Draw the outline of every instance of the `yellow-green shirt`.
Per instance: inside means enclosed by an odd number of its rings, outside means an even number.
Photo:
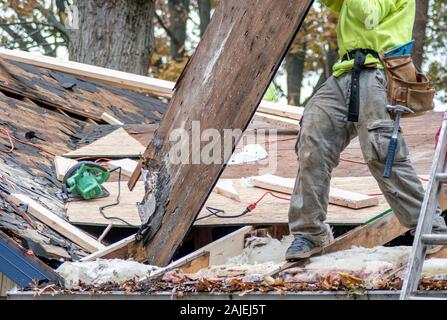
[[[331,10],[339,14],[339,20],[337,30],[337,34],[340,57],[343,57],[349,50],[361,48],[366,48],[381,52],[387,51],[411,41],[415,19],[416,9],[415,0],[323,0],[323,3]],[[336,63],[333,68],[334,76],[338,77],[351,70],[354,64],[353,60]],[[380,61],[369,54],[366,60],[366,64],[375,64],[380,65]]]

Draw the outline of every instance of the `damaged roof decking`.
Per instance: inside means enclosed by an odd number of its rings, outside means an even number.
[[[59,155],[68,152],[93,141],[117,128],[113,126],[95,126],[75,118],[83,119],[83,113],[90,119],[97,119],[105,111],[127,123],[157,123],[164,110],[165,104],[154,98],[129,90],[80,79],[57,72],[16,63],[3,62],[9,72],[14,72],[12,76],[0,66],[0,150],[8,151],[11,147],[7,133],[23,142],[13,141],[14,147],[11,153],[0,152],[0,228],[38,256],[50,260],[69,259],[84,255],[85,251],[24,212],[26,208],[19,208],[7,203],[5,198],[12,192],[25,194],[38,201],[59,217],[64,217],[63,202],[56,196],[61,189],[61,183],[57,180],[53,164],[54,155]],[[126,130],[144,143],[148,143],[148,132],[153,132],[153,125],[143,125],[129,126],[125,125]],[[62,81],[77,83],[73,90],[62,88],[68,84]],[[68,111],[66,115],[56,109]],[[70,118],[67,114],[76,116]],[[19,83],[14,78],[20,79]]]
[[[159,122],[162,115],[165,111],[166,105],[158,99],[126,89],[84,79],[60,72],[32,66],[22,63],[3,60],[3,68],[0,68],[0,90],[27,97],[36,102],[50,106],[97,121],[102,121],[101,116],[105,111],[125,123],[150,123]]]

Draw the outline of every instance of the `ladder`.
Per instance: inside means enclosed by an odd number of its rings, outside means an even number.
[[[433,221],[438,205],[438,201],[442,183],[447,183],[446,161],[447,145],[447,113],[445,113],[441,131],[432,166],[430,177],[422,205],[413,245],[400,297],[401,300],[409,300],[424,299],[422,295],[418,291],[422,270],[426,255],[426,245],[447,245],[447,235],[438,235],[432,233]]]

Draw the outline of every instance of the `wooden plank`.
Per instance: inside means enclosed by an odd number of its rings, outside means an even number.
[[[102,83],[92,81],[61,72],[33,66],[20,62],[2,59],[2,67],[0,71],[0,87],[2,91],[28,98],[40,105],[44,105],[62,110],[71,115],[77,115],[102,122],[101,115],[106,112],[126,123],[151,123],[158,122],[165,111],[165,104],[159,100],[145,94]],[[65,83],[70,83],[76,86],[74,90],[63,89]]]
[[[96,199],[88,201],[75,201],[66,203],[65,208],[67,217],[72,224],[99,226],[106,226],[112,223],[115,226],[128,227],[129,225],[120,220],[114,219],[106,219],[100,212],[99,208],[108,205],[113,204],[116,200],[118,193],[118,182],[108,182],[103,184],[103,187],[110,193],[110,197]],[[137,203],[140,202],[143,197],[145,192],[143,182],[139,183],[133,191],[129,191],[126,186],[125,182],[121,182],[121,192],[119,205],[105,209],[104,214],[108,217],[117,217],[127,222],[132,226],[137,227],[141,225],[141,219],[138,212]]]
[[[111,125],[115,125],[122,126],[125,124],[119,120],[108,113],[107,112],[103,112],[105,113],[102,113],[101,118],[102,120]]]
[[[172,98],[175,86],[175,82],[157,79],[99,67],[60,59],[41,55],[36,53],[32,53],[18,50],[11,50],[0,48],[0,56],[12,61],[22,62],[29,65],[41,67],[95,80],[110,84],[117,85],[134,90],[146,92],[166,98]],[[303,108],[264,101],[262,101],[258,110],[268,114],[278,115],[298,120],[301,118]]]
[[[300,120],[302,117],[304,113],[304,109],[303,107],[299,107],[288,105],[278,105],[277,103],[273,103],[265,101],[263,101],[259,107],[258,112],[265,114],[273,115],[278,116],[283,118],[287,118],[296,120]]]
[[[380,200],[376,197],[373,197],[358,193],[331,187],[329,197],[329,203],[354,209],[360,209],[378,205]],[[287,194],[293,194],[295,183],[295,179],[279,177],[272,175],[265,175],[263,176],[251,177],[250,181],[254,186],[265,189],[279,192]]]
[[[31,65],[46,68],[63,72],[96,80],[100,80],[106,83],[118,85],[128,88],[139,90],[144,89],[154,94],[161,96],[168,97],[172,95],[172,91],[174,87],[174,83],[166,81],[137,75],[105,68],[69,61],[67,61],[38,54],[15,50],[11,50],[0,48],[0,55],[4,58],[14,61],[21,62]]]
[[[350,249],[354,246],[368,248],[372,248],[384,245],[389,242],[406,233],[409,229],[401,225],[395,215],[391,212],[376,220],[368,224],[359,227],[337,238],[335,242],[325,247],[323,251],[319,255],[327,254]],[[284,262],[281,266],[267,274],[271,276],[275,275],[284,270],[298,266],[306,263],[308,261],[301,261],[297,262]]]
[[[238,202],[242,202],[241,201],[240,197],[237,191],[234,187],[233,182],[232,180],[219,180],[216,185],[214,191],[215,192],[225,197],[233,200]]]
[[[254,229],[248,226],[247,227],[243,227],[199,249],[171,263],[150,277],[157,277],[167,272],[168,271],[190,265],[191,262],[201,257],[205,254],[208,256],[208,265],[203,266],[206,267],[216,265],[221,265],[225,264],[228,258],[240,255],[245,246],[245,239]]]
[[[188,274],[192,274],[196,273],[200,270],[209,267],[209,259],[210,255],[209,252],[202,252],[200,255],[188,262],[185,262],[185,264],[179,267],[184,273]]]
[[[76,165],[78,162],[74,160],[59,156],[54,157],[54,164],[55,166],[57,179],[62,182],[64,178],[69,169]]]
[[[127,158],[132,157],[137,158],[144,152],[145,148],[142,144],[125,131],[122,127],[109,134],[86,146],[68,153],[63,156],[70,158],[79,158],[84,157],[99,158],[103,157],[110,158]]]
[[[118,167],[121,167],[122,173],[123,174],[129,177],[132,175],[136,168],[138,164],[138,162],[134,160],[127,158],[125,159],[124,159],[109,161],[108,164],[112,169],[114,169]]]
[[[23,194],[11,194],[8,198],[9,201],[17,205],[23,204],[28,205],[28,212],[36,218],[44,223],[51,228],[83,248],[89,252],[94,252],[105,247],[100,243],[82,231],[56,215],[29,197]]]
[[[178,141],[171,141],[174,130],[184,128],[190,134],[194,123],[200,123],[199,135],[209,129],[217,130],[221,135],[221,146],[225,146],[224,129],[238,129],[242,132],[247,128],[270,83],[281,63],[313,1],[266,0],[261,2],[256,0],[239,1],[235,0],[219,1],[207,31],[177,84],[175,93],[153,141],[144,154],[144,166],[152,172],[159,169],[155,212],[151,216],[144,240],[147,245],[149,264],[167,265],[188,231],[212,190],[232,153],[227,151],[218,164],[172,163],[170,153]],[[128,186],[133,187],[140,175],[138,167]],[[233,152],[242,135],[238,134],[231,142]],[[149,203],[142,203],[143,207],[149,207]]]
[[[206,219],[196,221],[193,225],[200,226],[232,226],[251,225],[256,226],[279,225],[288,224],[288,213],[290,206],[290,202],[278,199],[271,196],[266,196],[258,205],[254,211],[242,217],[222,219],[217,217],[210,217]],[[263,189],[245,186],[240,179],[236,179],[231,182],[241,198],[241,202],[236,202],[214,192],[210,196],[207,200],[205,206],[200,213],[199,218],[210,214],[205,207],[210,207],[224,210],[226,215],[232,216],[241,214],[249,204],[256,202],[267,192]],[[330,204],[328,207],[327,218],[327,222],[333,225],[342,225],[355,226],[360,225],[372,219],[381,213],[389,209],[389,205],[383,196],[378,196],[379,202],[378,206],[369,207],[361,209],[352,209]],[[373,177],[365,177],[360,179],[342,178],[333,178],[330,185],[340,186],[349,191],[357,190],[362,193],[377,194],[381,192]],[[286,199],[291,197],[280,194],[278,194]],[[218,181],[224,181],[227,179],[221,179]]]
[[[297,120],[269,114],[257,112],[255,115],[255,119],[272,125],[281,127],[294,130],[298,130],[299,128],[299,121]]]
[[[81,258],[81,261],[94,261],[97,259],[103,258],[104,257],[111,253],[115,252],[120,249],[124,248],[135,241],[135,235],[132,235],[115,243],[97,251],[83,258]]]

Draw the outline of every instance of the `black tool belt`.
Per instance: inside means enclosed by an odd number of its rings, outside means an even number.
[[[366,55],[370,54],[379,59],[379,55],[376,51],[369,49],[356,49],[350,51],[343,56],[342,61],[346,61],[354,59],[354,65],[352,71],[351,89],[351,93],[349,107],[348,121],[356,123],[359,119],[360,99],[360,77],[361,73],[365,68]]]

